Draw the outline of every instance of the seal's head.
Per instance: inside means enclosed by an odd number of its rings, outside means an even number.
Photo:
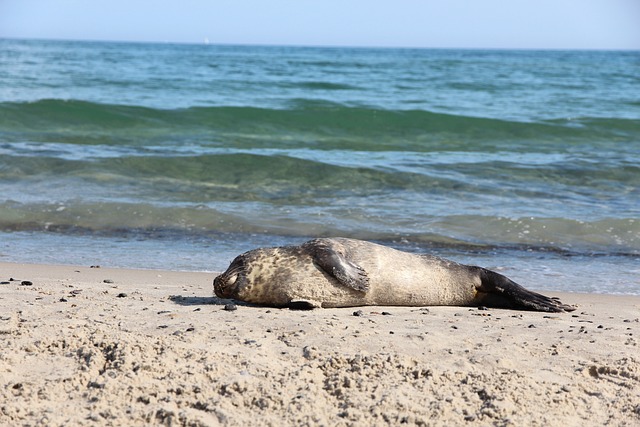
[[[214,285],[214,291],[217,296],[223,298],[232,298],[236,297],[243,281],[246,281],[246,277],[245,258],[243,254],[234,259],[227,270],[215,278],[213,283]]]
[[[261,248],[246,252],[240,255],[233,260],[227,270],[214,279],[214,292],[219,298],[232,299],[257,304],[268,304],[274,306],[282,306],[287,304],[290,300],[287,283],[296,282],[295,273],[301,270],[306,265],[313,265],[310,258],[300,262],[297,252],[293,253],[291,249],[287,247],[281,248]]]

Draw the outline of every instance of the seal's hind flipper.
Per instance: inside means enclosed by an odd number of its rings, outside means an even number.
[[[577,308],[561,303],[558,299],[545,296],[529,290],[514,282],[501,274],[485,269],[481,269],[482,284],[477,290],[483,294],[480,302],[489,306],[551,312],[566,312],[573,311]]]
[[[358,291],[365,292],[369,290],[369,279],[363,268],[356,264],[346,259],[347,258],[328,243],[324,243],[319,239],[307,247],[313,247],[313,261],[325,272],[336,279],[343,285]]]

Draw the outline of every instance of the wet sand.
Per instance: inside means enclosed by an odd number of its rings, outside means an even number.
[[[576,312],[558,314],[459,307],[368,307],[299,311],[241,305],[213,297],[212,281],[216,273],[203,273],[0,263],[0,425],[175,425],[179,426],[252,425],[435,425],[565,426],[640,425],[640,298],[629,296],[545,293],[577,306]]]

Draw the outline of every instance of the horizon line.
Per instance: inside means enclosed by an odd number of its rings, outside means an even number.
[[[190,41],[148,40],[90,39],[68,38],[51,38],[35,37],[13,36],[0,36],[0,40],[38,41],[65,42],[108,43],[137,44],[172,45],[209,46],[268,47],[314,48],[323,49],[394,49],[417,50],[469,50],[522,51],[597,51],[604,52],[608,51],[627,52],[639,52],[640,48],[617,48],[613,47],[603,48],[567,47],[500,47],[428,46],[387,45],[389,46],[371,45],[305,44],[256,43],[240,42],[220,42],[210,41],[207,37],[203,37],[202,42]]]

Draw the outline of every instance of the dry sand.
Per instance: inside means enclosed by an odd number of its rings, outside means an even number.
[[[211,296],[213,274],[0,263],[0,292],[0,426],[41,425],[51,426],[102,425],[124,426],[147,425],[197,426],[236,425],[338,425],[430,425],[565,426],[640,425],[640,297],[558,294],[564,302],[578,305],[577,312],[557,314],[457,307],[373,307],[295,311],[238,305],[235,311],[224,310],[227,302]]]

